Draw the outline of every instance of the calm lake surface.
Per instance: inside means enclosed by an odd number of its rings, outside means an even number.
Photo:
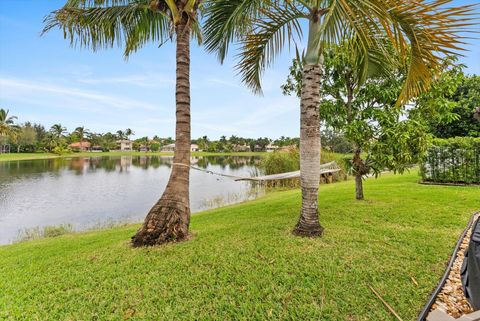
[[[7,244],[16,240],[22,231],[39,227],[69,224],[77,231],[116,224],[141,222],[148,211],[161,195],[167,183],[173,161],[173,157],[147,156],[123,156],[119,157],[96,157],[0,162],[0,244]],[[191,211],[194,212],[252,199],[263,193],[263,189],[248,182],[236,182],[232,179],[191,169],[190,184]],[[192,163],[197,167],[216,172],[237,176],[252,176],[259,171],[258,167],[259,157],[192,157]]]

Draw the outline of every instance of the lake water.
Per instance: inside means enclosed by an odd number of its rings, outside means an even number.
[[[161,195],[166,185],[173,161],[173,157],[145,156],[122,156],[120,157],[96,157],[0,162],[0,244],[7,244],[13,242],[23,230],[40,227],[70,224],[76,230],[82,230],[114,224],[141,222],[148,211]],[[191,169],[190,180],[191,211],[193,212],[252,199],[263,193],[263,189],[248,182],[236,182],[232,179]],[[237,176],[251,176],[258,172],[258,157],[192,157],[192,163],[196,166],[210,171]]]

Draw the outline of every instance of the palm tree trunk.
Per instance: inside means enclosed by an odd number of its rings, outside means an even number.
[[[301,96],[301,114],[300,121],[301,125],[300,142],[300,161],[301,181],[302,199],[301,214],[298,222],[293,232],[297,235],[304,236],[318,236],[322,234],[324,228],[319,224],[318,201],[318,190],[320,182],[320,154],[321,150],[320,131],[320,115],[319,111],[320,99],[320,91],[321,69],[320,64],[305,64],[303,71],[303,84]]]
[[[309,36],[303,71],[303,75],[300,108],[300,161],[302,200],[301,212],[299,220],[293,232],[295,235],[312,237],[319,236],[323,233],[323,228],[319,223],[318,200],[318,190],[320,182],[320,158],[321,154],[320,127],[320,114],[319,110],[321,97],[320,96],[321,68],[322,59],[321,50],[321,42],[317,40],[321,27],[319,16],[319,12],[316,11],[312,13],[309,24]]]
[[[148,214],[143,225],[132,239],[133,246],[148,246],[184,240],[189,237],[190,208],[189,199],[190,147],[191,142],[190,123],[190,46],[190,28],[186,17],[183,22],[176,26],[177,43],[176,52],[176,134],[174,160],[171,174],[166,188],[161,198],[153,207]]]

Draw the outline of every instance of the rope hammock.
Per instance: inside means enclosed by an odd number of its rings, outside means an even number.
[[[192,169],[215,175],[231,178],[237,181],[256,181],[260,182],[265,181],[280,180],[287,179],[296,178],[300,177],[300,171],[296,171],[284,173],[268,175],[263,176],[245,177],[231,175],[219,173],[189,165]],[[335,161],[334,161],[320,165],[320,175],[328,174],[332,174],[340,171],[341,169]],[[188,166],[186,165],[178,163],[174,163],[173,165]]]

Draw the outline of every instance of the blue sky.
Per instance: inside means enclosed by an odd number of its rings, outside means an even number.
[[[85,126],[93,132],[115,131],[119,129],[132,128],[136,133],[136,137],[158,135],[163,137],[174,136],[174,118],[175,114],[174,97],[175,53],[173,44],[166,44],[160,48],[153,44],[132,55],[128,61],[123,60],[122,49],[112,49],[95,52],[71,48],[61,32],[56,30],[40,38],[43,18],[50,12],[61,7],[66,0],[0,0],[0,107],[10,109],[11,113],[18,116],[20,122],[29,121],[43,123],[47,128],[56,123],[62,123],[70,131],[79,126]],[[243,86],[235,72],[233,59],[228,59],[224,65],[220,65],[215,56],[207,54],[203,49],[193,45],[191,78],[192,92],[192,137],[207,135],[212,138],[234,135],[249,137],[267,136],[273,138],[281,136],[299,136],[299,111],[297,98],[283,96],[280,87],[286,78],[293,53],[286,50],[273,67],[266,72],[263,79],[264,96],[255,96]],[[465,57],[460,60],[468,66],[467,72],[480,74],[480,40],[472,40]],[[454,4],[471,4],[479,2],[470,0],[455,0]]]

